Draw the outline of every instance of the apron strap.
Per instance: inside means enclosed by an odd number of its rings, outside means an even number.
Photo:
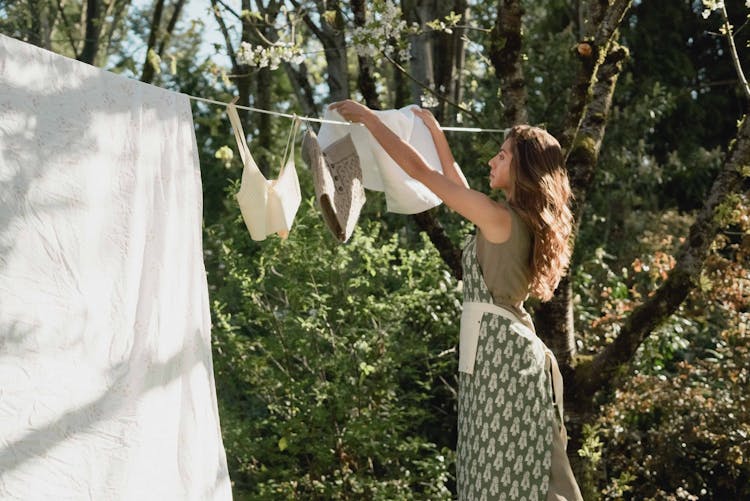
[[[560,421],[560,428],[564,427],[563,407],[563,380],[558,363],[554,354],[550,349],[545,347],[546,363],[545,362],[546,368],[551,374],[552,378],[552,385],[554,401]]]

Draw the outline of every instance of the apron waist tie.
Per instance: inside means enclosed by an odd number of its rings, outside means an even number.
[[[504,317],[514,322],[519,322],[518,318],[508,310],[492,303],[465,301],[463,305],[460,323],[459,352],[459,366],[458,371],[473,374],[481,322],[484,313],[488,313]],[[535,336],[527,327],[523,326],[525,330]]]

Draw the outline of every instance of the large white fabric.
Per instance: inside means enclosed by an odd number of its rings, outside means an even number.
[[[127,79],[0,35],[0,499],[37,500],[216,500],[232,498],[226,459],[220,433],[210,347],[210,320],[201,239],[201,181],[189,98]]]
[[[364,187],[371,190],[385,192],[387,211],[405,214],[414,214],[433,208],[441,203],[441,199],[420,182],[410,177],[379,144],[368,130],[360,124],[344,125],[323,123],[318,134],[318,141],[322,150],[350,133],[357,151],[362,169]],[[430,168],[442,173],[442,166],[431,134],[422,120],[410,110],[415,106],[408,106],[397,110],[374,111],[382,122],[397,135],[412,146],[420,153]],[[323,119],[345,121],[341,115],[326,107]]]

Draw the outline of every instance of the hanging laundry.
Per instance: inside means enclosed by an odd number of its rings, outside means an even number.
[[[198,155],[188,97],[128,79],[0,35],[0,366],[0,498],[31,500],[68,499],[127,500],[227,500],[232,494],[219,424],[210,342],[210,315],[201,239],[202,195]]]
[[[424,185],[406,174],[379,144],[367,129],[360,125],[341,125],[325,123],[321,126],[318,136],[318,142],[323,150],[349,133],[356,148],[363,173],[364,187],[371,190],[385,192],[387,211],[405,214],[413,214],[425,211],[440,204],[441,200]],[[418,151],[432,169],[442,173],[442,166],[431,134],[421,119],[411,112],[412,105],[396,110],[374,111],[384,124]],[[334,111],[326,108],[323,119],[346,122],[341,115]]]
[[[235,105],[236,99],[227,106],[227,111],[235,136],[243,163],[243,171],[240,189],[236,197],[238,201],[243,219],[253,240],[262,241],[269,235],[276,233],[282,238],[286,238],[301,202],[301,191],[294,161],[294,149],[296,134],[300,123],[298,119],[293,120],[292,127],[288,139],[278,179],[274,180],[267,180],[258,167],[249,150],[241,123]]]
[[[322,152],[314,132],[308,131],[302,141],[302,158],[312,170],[316,198],[325,223],[339,241],[345,242],[350,238],[366,199],[362,182],[362,171],[356,149],[349,134],[333,143]]]

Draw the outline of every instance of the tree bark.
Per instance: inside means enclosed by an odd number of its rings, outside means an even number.
[[[420,34],[410,35],[411,47],[411,60],[409,66],[409,72],[414,79],[411,83],[411,95],[412,103],[421,105],[421,97],[423,93],[423,86],[435,90],[434,71],[433,67],[432,48],[434,32],[424,32],[424,23],[436,17],[434,5],[428,0],[409,0],[402,2],[403,14],[408,23],[417,23],[422,29]],[[437,115],[438,121],[442,118]]]
[[[592,96],[592,87],[596,82],[594,77],[610,50],[610,44],[616,37],[616,31],[625,14],[632,4],[632,0],[614,0],[610,6],[608,0],[582,0],[579,12],[581,16],[580,27],[581,37],[576,49],[579,65],[575,82],[572,88],[571,97],[563,131],[557,136],[566,154],[574,140],[584,116],[586,107]]]
[[[95,65],[95,61],[98,54],[100,43],[100,36],[102,24],[101,8],[100,4],[101,0],[87,0],[86,7],[84,44],[80,55],[79,60],[88,64]]]
[[[349,86],[348,61],[346,47],[344,22],[341,13],[340,2],[335,0],[316,1],[321,21],[319,26],[314,22],[309,14],[305,11],[297,0],[289,0],[296,9],[302,13],[302,18],[305,23],[319,40],[324,47],[327,66],[327,80],[330,98],[333,102],[350,98]],[[327,23],[323,17],[324,11],[332,11],[336,13],[332,24]]]
[[[163,55],[165,49],[169,42],[184,5],[185,0],[177,0],[175,4],[174,8],[169,20],[165,31],[161,39],[157,52],[159,56]]]
[[[147,44],[146,53],[143,65],[142,74],[140,79],[142,82],[151,83],[155,74],[155,68],[149,57],[150,52],[156,47],[157,38],[159,33],[164,5],[165,0],[157,0],[152,17],[149,36]],[[88,0],[91,2],[95,2],[97,0]]]
[[[522,32],[522,19],[524,11],[520,0],[498,0],[497,18],[490,37],[489,58],[492,63],[501,87],[505,125],[510,126],[527,122],[527,109],[526,105],[527,97],[526,85],[521,62],[521,54],[523,41]]]
[[[367,106],[372,109],[381,109],[377,93],[374,75],[374,65],[371,57],[357,56],[359,71],[357,79],[357,86]],[[366,24],[366,4],[364,0],[352,0],[351,5],[353,13],[355,26],[362,27]]]

